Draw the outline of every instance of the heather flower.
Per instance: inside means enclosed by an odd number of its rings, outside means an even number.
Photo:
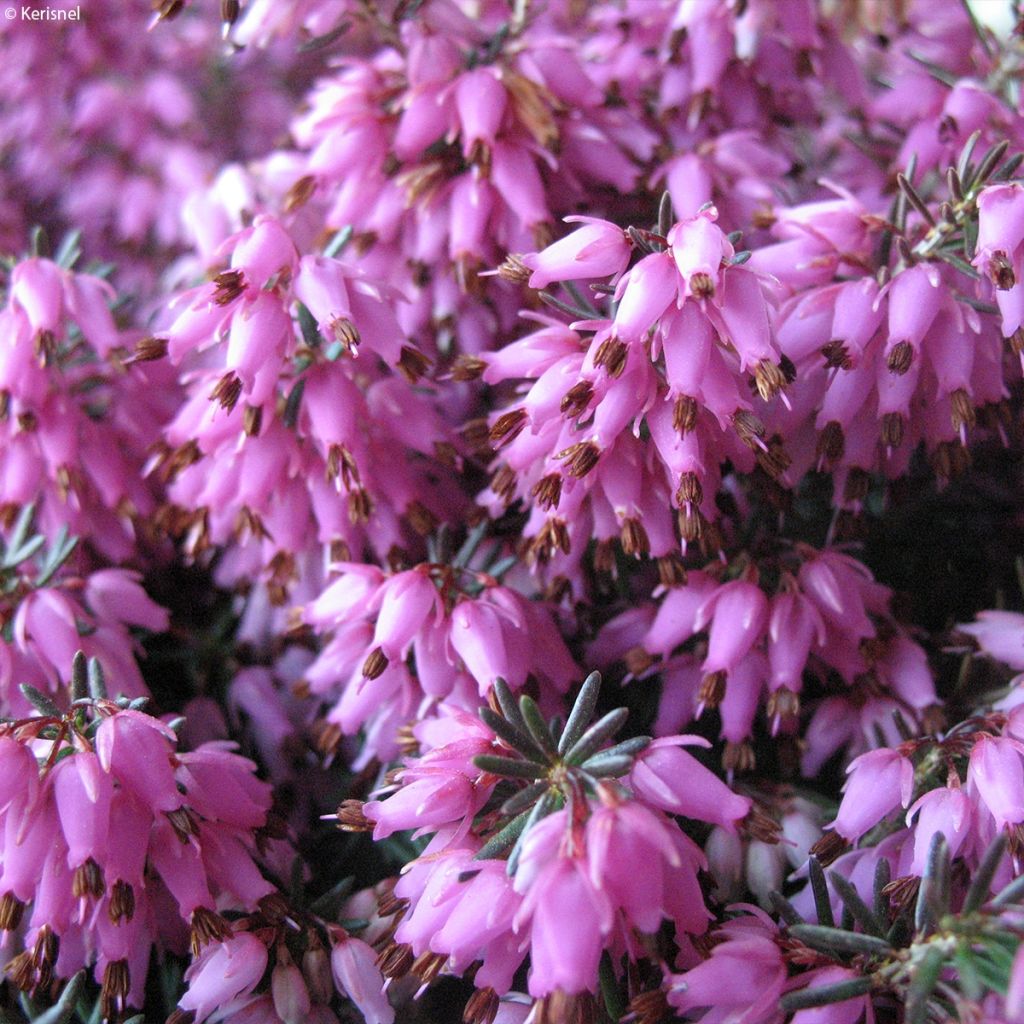
[[[975,639],[982,651],[1018,671],[1024,670],[1024,615],[1010,611],[996,610],[986,610],[978,613],[975,623],[960,624],[957,628]]]
[[[335,982],[341,992],[354,1002],[368,1024],[392,1024],[396,1015],[384,992],[384,981],[376,961],[376,955],[372,948],[360,939],[347,935],[339,929],[332,936],[331,969]]]
[[[702,1018],[712,1024],[733,1019],[737,1013],[751,1023],[774,1020],[788,973],[777,939],[777,928],[767,915],[747,906],[743,915],[734,917],[711,934],[718,942],[711,948],[711,956],[681,973],[667,976],[667,999],[673,1009],[682,1013],[702,1008],[708,1008]]]
[[[384,368],[386,363],[412,382],[426,371],[429,360],[406,342],[393,309],[398,295],[348,263],[322,256],[301,254],[280,220],[263,215],[225,244],[231,263],[210,282],[179,296],[162,330],[173,362],[188,361],[189,396],[165,431],[165,443],[149,467],[169,482],[168,526],[187,535],[194,555],[213,543],[238,549],[220,570],[227,579],[261,577],[273,604],[280,605],[298,577],[298,566],[327,547],[349,555],[371,546],[381,554],[416,543],[458,504],[457,491],[426,487],[434,472],[457,461],[449,431],[432,403]]]
[[[104,698],[90,704],[91,727],[86,734],[77,715],[26,718],[9,723],[2,741],[6,760],[21,778],[20,791],[34,799],[9,801],[1,812],[6,844],[0,881],[5,930],[13,931],[26,913],[28,925],[17,941],[24,948],[6,969],[15,985],[29,992],[94,963],[107,1017],[142,1005],[147,964],[152,946],[176,949],[179,924],[164,917],[175,902],[181,922],[189,926],[195,952],[232,934],[221,909],[252,909],[273,890],[255,865],[255,834],[267,824],[270,790],[252,777],[253,765],[217,743],[186,753],[176,752],[176,735],[158,719]],[[212,947],[192,968],[193,987],[181,1004],[205,1016],[221,1003],[251,988],[262,974],[267,958],[246,938],[238,937]]]
[[[396,751],[394,729],[425,714],[431,705],[443,700],[455,706],[471,707],[501,678],[519,690],[531,676],[538,680],[546,696],[564,692],[575,669],[549,609],[457,559],[453,564],[425,563],[404,572],[385,573],[374,567],[345,562],[335,566],[339,576],[304,611],[304,620],[329,637],[321,653],[305,673],[313,693],[331,696],[341,690],[327,719],[351,735],[369,722],[391,716],[395,719],[367,749],[391,757]],[[474,547],[483,535],[477,530]],[[416,675],[409,669],[410,654]]]
[[[527,528],[533,559],[543,563],[573,550],[574,538],[595,535],[605,545],[618,539],[627,555],[671,556],[676,532],[683,549],[703,535],[704,524],[717,518],[714,496],[720,484],[719,466],[727,459],[747,470],[757,461],[775,478],[785,473],[786,455],[771,442],[745,393],[749,382],[764,402],[775,397],[786,384],[762,286],[748,269],[733,264],[734,248],[717,225],[712,208],[674,226],[665,239],[633,230],[647,253],[617,280],[615,316],[603,318],[597,309],[581,310],[581,319],[570,328],[529,336],[491,357],[481,357],[485,379],[492,383],[515,376],[532,380],[522,400],[490,418],[490,441],[499,451],[486,500],[494,514],[519,498],[533,509]],[[540,267],[549,259],[561,262],[574,258],[567,239],[525,260]],[[664,501],[651,502],[652,495],[666,496],[677,511],[675,532],[665,514]],[[582,230],[571,235],[579,257],[589,243]],[[645,424],[650,441],[637,441]],[[603,226],[595,221],[587,226],[594,232]]]
[[[727,569],[719,562],[688,573],[685,582],[664,586],[650,616],[613,618],[591,649],[591,657],[603,664],[624,661],[627,671],[644,677],[659,673],[663,679],[656,734],[678,732],[709,708],[721,711],[721,735],[727,742],[723,761],[730,770],[752,768],[751,740],[759,711],[763,709],[773,735],[796,726],[806,688],[832,671],[848,686],[847,696],[830,696],[816,704],[806,735],[805,773],[813,776],[828,757],[845,745],[853,755],[878,742],[871,739],[876,723],[893,733],[891,712],[898,707],[909,717],[921,715],[938,702],[924,651],[891,618],[891,593],[876,582],[862,564],[835,549],[816,550],[801,544],[770,558],[763,551],[756,564],[741,555]],[[771,591],[760,581],[773,581]]]
[[[189,987],[179,1003],[181,1009],[194,1012],[197,1024],[207,1019],[213,1011],[252,991],[262,976],[267,965],[268,957],[265,945],[254,936],[246,932],[241,932],[225,940],[211,945],[190,967],[186,975]]]
[[[395,793],[357,809],[343,804],[338,815],[342,828],[372,828],[384,837],[396,826],[434,833],[426,850],[397,883],[393,894],[409,902],[394,933],[394,945],[381,956],[385,974],[410,969],[427,984],[438,970],[461,971],[474,960],[484,961],[474,980],[480,991],[507,992],[516,969],[529,954],[529,990],[545,1013],[565,999],[575,1005],[597,990],[597,967],[604,949],[625,950],[634,958],[630,929],[651,934],[668,917],[680,936],[703,933],[708,919],[696,875],[707,864],[700,850],[664,811],[734,825],[751,807],[692,758],[684,767],[691,796],[658,774],[668,747],[639,738],[604,747],[625,717],[620,709],[587,729],[600,680],[592,675],[585,683],[562,734],[556,739],[528,696],[517,705],[504,682],[494,688],[502,714],[481,708],[479,723],[461,713],[416,727],[421,741],[441,740],[395,774]],[[501,806],[498,819],[483,810],[501,778],[518,788]],[[514,816],[526,821],[523,831],[501,827]],[[674,764],[666,767],[676,780],[682,767]],[[573,918],[563,914],[567,904],[576,908]],[[430,793],[455,785],[441,797]]]

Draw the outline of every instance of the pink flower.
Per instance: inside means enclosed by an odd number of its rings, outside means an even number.
[[[332,933],[331,970],[336,984],[340,992],[354,1002],[368,1024],[393,1024],[395,1013],[384,991],[384,980],[376,963],[377,956],[373,949],[360,939],[350,936],[336,928]]]
[[[913,783],[913,764],[896,750],[882,748],[864,754],[854,760],[847,769],[848,777],[837,816],[832,825],[838,833],[848,840],[854,840],[860,837],[899,805],[905,807],[909,804]]]
[[[748,799],[735,793],[721,780],[680,747],[681,742],[698,742],[696,737],[666,737],[654,741],[637,759],[630,775],[630,783],[641,798],[665,811],[720,825],[728,830],[734,830],[737,822],[749,812],[751,804]]]
[[[995,737],[983,735],[977,739],[971,752],[968,767],[968,779],[977,789],[984,804],[995,820],[997,828],[1024,821],[1024,744],[1009,737]]]
[[[179,1002],[180,1009],[194,1011],[197,1024],[202,1024],[216,1009],[229,1003],[241,995],[251,992],[262,976],[267,966],[268,954],[265,945],[249,932],[239,932],[222,942],[213,944],[190,966],[185,976],[189,988]]]
[[[526,254],[522,261],[532,272],[529,282],[531,288],[541,289],[553,282],[567,280],[573,281],[618,276],[626,267],[630,254],[629,243],[623,231],[615,225],[595,218],[572,216],[565,219],[570,223],[580,223],[584,225],[538,253]]]

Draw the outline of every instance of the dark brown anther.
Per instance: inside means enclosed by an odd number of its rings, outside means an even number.
[[[487,366],[487,361],[474,355],[460,354],[453,363],[451,374],[453,380],[461,382],[476,380],[482,375]]]
[[[493,1024],[499,1008],[499,999],[495,990],[489,987],[485,987],[475,990],[466,1003],[462,1017],[463,1024]]]
[[[535,1002],[532,1017],[534,1024],[596,1024],[598,1018],[595,999],[591,993],[587,992],[569,994],[558,989]]]
[[[403,977],[408,974],[415,962],[415,958],[409,945],[396,943],[392,941],[385,945],[378,955],[376,963],[385,977],[395,979]]]
[[[1008,290],[1013,288],[1016,282],[1015,275],[1012,264],[1005,251],[997,250],[991,254],[987,267],[988,275],[997,290]]]
[[[402,347],[398,364],[398,369],[410,383],[415,383],[426,374],[430,367],[430,359],[418,350],[407,345]]]
[[[706,524],[705,520],[697,508],[691,505],[687,505],[680,509],[677,515],[677,522],[681,539],[687,543],[691,543],[700,539]]]
[[[98,899],[102,897],[106,890],[103,871],[94,859],[90,857],[73,871],[72,890],[75,899]]]
[[[831,830],[826,832],[809,848],[809,853],[817,857],[824,868],[836,860],[848,847],[847,841],[836,832]]]
[[[968,394],[965,389],[959,388],[950,395],[951,407],[951,421],[954,430],[959,431],[963,428],[972,428],[976,422],[976,415],[974,407]]]
[[[496,468],[491,477],[490,482],[491,490],[508,506],[514,499],[517,479],[515,473],[508,465],[503,463]]]
[[[901,876],[891,881],[883,887],[882,893],[888,897],[891,910],[897,915],[908,910],[916,903],[921,881],[918,876]]]
[[[489,433],[489,438],[492,444],[499,445],[511,442],[525,427],[528,415],[524,408],[514,408],[500,415],[491,426]]]
[[[593,396],[593,385],[588,381],[579,381],[566,392],[560,403],[560,411],[565,415],[571,417],[580,416],[587,408]]]
[[[348,496],[348,516],[351,523],[356,524],[365,524],[369,520],[372,510],[372,501],[368,492],[360,487],[352,489]]]
[[[203,946],[212,941],[223,941],[231,937],[232,931],[229,923],[217,912],[208,908],[199,906],[192,912],[191,919],[190,940],[192,953],[194,957],[198,956]]]
[[[686,472],[681,474],[679,483],[676,493],[676,501],[679,506],[699,505],[703,500],[703,490],[701,481],[695,472]]]
[[[337,724],[324,721],[320,721],[313,726],[312,731],[313,746],[325,757],[333,756],[340,748],[343,737],[342,730]]]
[[[233,25],[239,16],[240,10],[240,5],[239,0],[221,0],[221,20],[227,25]]]
[[[778,481],[790,466],[792,460],[778,436],[774,436],[769,440],[766,449],[755,448],[755,457],[760,468],[774,481]],[[777,495],[780,501],[785,501],[788,492],[779,490]]]
[[[582,478],[591,472],[597,465],[602,451],[594,442],[581,442],[572,445],[557,454],[557,458],[565,462],[567,473],[576,478]]]
[[[896,448],[903,442],[905,423],[901,413],[891,412],[884,415],[882,419],[881,435],[883,444],[890,448]]]
[[[838,462],[842,457],[845,450],[845,437],[843,429],[838,421],[832,420],[827,423],[818,436],[817,445],[817,459],[832,463]]]
[[[623,660],[628,672],[635,676],[640,676],[654,664],[655,658],[641,646],[635,646],[626,652]]]
[[[18,414],[17,419],[18,426],[22,432],[29,433],[34,433],[38,428],[38,417],[29,409]]]
[[[184,8],[185,4],[184,0],[153,0],[153,9],[159,20],[167,21],[171,20],[180,14]]]
[[[498,267],[497,272],[499,278],[512,284],[522,286],[527,284],[531,275],[531,271],[522,261],[521,254],[510,253]]]
[[[242,386],[240,379],[231,371],[222,376],[209,396],[209,401],[218,401],[223,408],[230,412],[236,405],[241,394]]]
[[[192,811],[185,806],[165,813],[167,818],[179,839],[183,843],[188,843],[191,837],[198,835],[198,826]]]
[[[855,467],[848,472],[843,493],[844,502],[852,504],[860,504],[865,501],[870,490],[871,477],[865,470]]]
[[[246,436],[253,437],[259,436],[262,424],[262,415],[263,411],[261,406],[253,406],[245,405],[243,415],[243,429]]]
[[[531,490],[531,494],[535,497],[539,506],[547,510],[557,507],[561,496],[562,478],[559,473],[552,473],[544,476],[538,481]]]
[[[698,701],[706,707],[712,709],[719,707],[726,693],[727,674],[723,671],[716,671],[704,676],[698,691]]]
[[[659,581],[662,586],[673,586],[686,584],[687,572],[680,556],[676,551],[656,558]]]
[[[670,1017],[670,1010],[666,994],[663,989],[659,988],[637,994],[630,1000],[626,1019],[632,1020],[633,1024],[661,1024]]]
[[[474,454],[484,459],[490,458],[491,453],[488,421],[483,417],[469,420],[461,427],[461,434]]]
[[[342,317],[331,321],[330,326],[331,335],[336,341],[340,342],[349,353],[355,355],[362,338],[355,324],[350,319]]]
[[[692,274],[689,280],[689,284],[691,295],[697,299],[705,299],[713,297],[715,293],[715,284],[714,280],[710,274],[703,272],[697,272]]]
[[[417,500],[412,500],[405,509],[405,517],[416,533],[422,537],[428,536],[438,528],[438,521],[436,517],[427,507]]]
[[[102,1018],[109,1021],[118,1020],[125,1006],[130,989],[130,972],[127,960],[108,961],[104,969],[100,998]]]
[[[135,912],[135,898],[134,891],[131,885],[123,880],[119,879],[112,885],[108,909],[109,920],[114,924],[118,924],[122,921],[131,921]]]
[[[914,359],[915,354],[913,346],[907,341],[899,341],[891,350],[887,358],[887,367],[893,374],[902,375],[909,371]]]
[[[786,687],[781,687],[770,694],[766,703],[766,713],[770,719],[777,717],[782,719],[793,718],[799,715],[800,707],[800,698],[798,694]]]
[[[698,402],[692,396],[681,395],[676,398],[673,408],[673,426],[682,436],[695,429],[699,410]]]
[[[125,360],[125,366],[134,363],[155,361],[164,358],[167,354],[169,342],[167,338],[153,337],[147,337],[137,342],[131,356]]]
[[[850,369],[852,364],[846,344],[842,339],[833,339],[821,348],[821,353],[825,360],[826,366],[831,368]]]
[[[365,660],[362,669],[362,675],[368,679],[373,680],[379,678],[388,666],[389,660],[380,647],[376,647],[370,653]]]
[[[594,356],[594,365],[605,369],[609,376],[615,378],[621,375],[626,365],[628,354],[628,348],[624,343],[615,338],[608,338],[599,344]]]
[[[752,771],[757,763],[752,745],[748,741],[736,742],[726,742],[722,755],[722,768],[728,772],[742,773]]]
[[[241,270],[229,270],[218,273],[213,279],[215,287],[213,301],[218,305],[225,305],[229,304],[239,297],[244,291],[246,286],[245,277]]]
[[[341,802],[337,810],[338,829],[345,832],[369,832],[373,830],[375,824],[367,818],[363,812],[363,801],[350,799]]]
[[[623,520],[620,532],[620,539],[624,554],[631,557],[640,557],[647,556],[650,551],[650,542],[646,531],[641,520],[635,517],[628,517]]]
[[[290,213],[303,207],[315,193],[318,184],[315,175],[306,175],[299,178],[287,191],[283,200],[283,208],[286,213]]]
[[[766,402],[784,389],[787,384],[787,379],[780,366],[766,360],[761,360],[755,368],[754,377],[758,393]]]
[[[735,430],[741,441],[749,447],[756,450],[761,447],[760,441],[765,437],[766,429],[760,419],[748,410],[738,409],[733,415],[732,421]]]
[[[13,931],[17,929],[22,919],[25,905],[15,897],[13,893],[7,892],[0,899],[0,930],[7,931]]]
[[[430,952],[426,952],[416,957],[409,971],[418,978],[425,985],[430,985],[440,976],[445,965],[448,961],[448,955]]]

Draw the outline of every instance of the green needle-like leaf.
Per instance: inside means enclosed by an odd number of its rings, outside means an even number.
[[[595,778],[617,778],[630,770],[634,762],[634,758],[627,755],[607,755],[602,752],[587,761],[580,768]]]
[[[610,712],[584,732],[578,741],[567,752],[564,759],[568,764],[575,765],[581,764],[588,759],[610,738],[622,727],[628,717],[628,708],[619,708]]]
[[[557,746],[547,723],[544,719],[535,701],[527,695],[523,695],[519,702],[520,713],[530,736],[544,752],[549,759],[557,756]]]
[[[93,657],[89,659],[87,667],[89,695],[95,700],[102,700],[107,698],[107,690],[104,671],[101,664],[97,658]]]
[[[873,907],[875,916],[881,921],[885,921],[888,917],[889,909],[889,897],[884,891],[891,879],[891,869],[887,859],[881,858],[876,866],[873,882]]]
[[[81,971],[70,979],[57,1002],[54,1006],[35,1019],[35,1024],[68,1024],[74,1015],[78,998],[85,984],[86,976],[85,971]]]
[[[833,984],[806,988],[784,995],[780,1000],[780,1007],[786,1012],[793,1012],[798,1010],[829,1005],[849,1000],[866,994],[871,988],[871,980],[867,978],[856,978]]]
[[[840,872],[832,871],[829,876],[833,886],[843,901],[844,907],[848,909],[854,919],[867,933],[882,938],[885,934],[886,929],[879,919],[860,897],[855,888]]]
[[[528,809],[547,791],[549,784],[545,779],[532,784],[516,793],[502,804],[500,808],[501,813],[505,815],[517,815],[520,811]]]
[[[524,811],[505,825],[500,831],[491,837],[475,855],[474,859],[484,860],[497,858],[514,844],[524,832],[533,812],[533,808]]]
[[[949,910],[950,888],[949,882],[950,868],[949,848],[943,834],[939,832],[933,836],[929,851],[925,872],[922,878],[915,910],[915,928],[920,932],[928,932]]]
[[[18,687],[23,695],[41,715],[49,717],[61,717],[61,712],[58,706],[47,696],[30,684],[24,683]]]
[[[518,760],[492,755],[478,755],[474,760],[474,764],[483,771],[499,776],[529,779],[538,779],[545,774],[546,768],[532,761]]]
[[[491,709],[483,706],[479,711],[479,716],[484,723],[496,733],[507,745],[516,750],[528,759],[538,761],[545,760],[543,753],[533,740]]]
[[[496,697],[502,714],[507,721],[525,735],[530,735],[523,719],[514,696],[504,679],[498,678],[495,682],[493,690]]]
[[[974,874],[960,913],[967,914],[972,913],[980,908],[987,900],[991,887],[992,881],[1001,861],[1006,849],[1006,837],[1004,833],[1000,833],[987,849],[979,865]]]
[[[780,918],[790,927],[805,923],[803,918],[790,901],[785,898],[779,891],[773,890],[770,894],[770,898],[773,908]]]
[[[826,953],[884,955],[892,952],[892,948],[888,942],[881,938],[824,926],[804,924],[794,926],[789,929],[791,935],[810,947]]]
[[[808,859],[808,874],[814,900],[818,924],[827,927],[833,927],[835,922],[832,910],[830,897],[823,869],[817,857],[812,855]]]
[[[558,742],[558,753],[564,755],[582,736],[595,711],[601,688],[601,675],[597,671],[590,673],[584,681]]]
[[[945,956],[938,947],[933,946],[927,950],[921,961],[914,969],[907,993],[906,1008],[906,1024],[925,1024],[928,1014],[928,1004],[945,964]]]

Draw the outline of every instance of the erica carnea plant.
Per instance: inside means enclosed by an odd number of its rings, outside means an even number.
[[[0,644],[0,1017],[51,1024],[669,1024],[1018,1024],[1024,1014],[1024,452],[1024,14],[1016,0],[448,0],[56,0],[48,6],[6,4],[0,42]]]

